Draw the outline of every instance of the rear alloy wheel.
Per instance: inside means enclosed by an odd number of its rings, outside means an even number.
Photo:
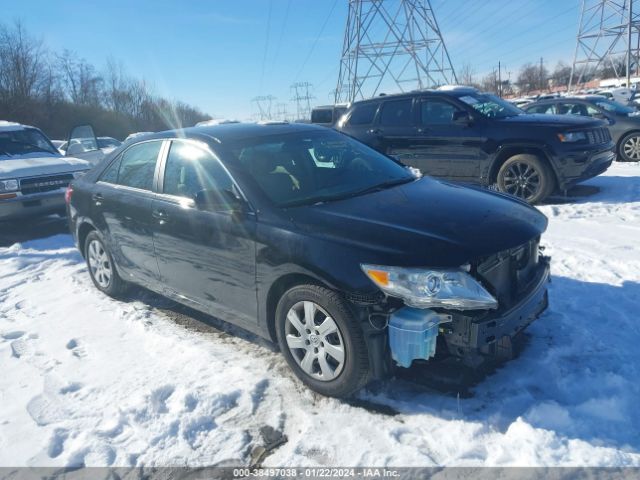
[[[553,174],[548,166],[535,155],[521,154],[512,157],[503,164],[498,173],[497,183],[500,191],[516,196],[530,203],[537,203],[543,200],[553,192],[554,184]]]
[[[636,132],[626,135],[622,140],[620,144],[619,155],[623,160],[628,161],[636,162],[640,161],[640,134]]]
[[[101,291],[113,297],[121,295],[126,290],[126,284],[119,276],[116,270],[112,257],[108,251],[102,238],[96,231],[92,231],[87,236],[85,243],[85,256],[90,276],[95,286]]]
[[[282,297],[276,309],[276,328],[279,346],[293,372],[307,385],[322,395],[341,397],[347,396],[364,386],[368,377],[369,364],[366,346],[361,329],[342,299],[336,293],[322,287],[311,285],[301,285],[288,290]]]

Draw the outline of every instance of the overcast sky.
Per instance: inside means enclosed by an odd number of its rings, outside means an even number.
[[[329,103],[329,92],[335,88],[348,6],[347,0],[220,0],[212,1],[136,0],[85,1],[75,0],[21,0],[2,3],[2,20],[22,19],[31,33],[41,38],[54,50],[70,49],[101,68],[109,56],[122,61],[129,72],[150,82],[158,93],[190,103],[215,116],[247,118],[255,109],[250,101],[254,96],[271,94],[278,98],[275,102],[289,102],[291,96],[290,85],[295,81],[307,81],[313,84],[314,104]],[[520,66],[527,61],[539,62],[541,56],[550,70],[561,59],[572,61],[579,11],[579,0],[431,0],[455,68],[470,63],[479,76],[490,72],[500,59],[504,66],[503,75],[515,77]]]

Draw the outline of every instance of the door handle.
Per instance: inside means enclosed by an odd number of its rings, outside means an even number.
[[[164,210],[156,209],[152,211],[152,217],[158,220],[160,224],[164,224],[168,220],[168,216],[166,212]]]
[[[92,195],[92,199],[94,202],[96,206],[98,206],[102,205],[103,197],[103,195],[99,193],[97,193]]]
[[[382,130],[375,128],[376,129],[371,129],[367,131],[367,133],[375,135],[380,135],[382,132]]]
[[[422,134],[428,133],[429,131],[429,129],[425,128],[418,128],[417,131],[417,133]]]

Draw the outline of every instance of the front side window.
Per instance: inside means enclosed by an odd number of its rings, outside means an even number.
[[[374,102],[355,106],[350,116],[348,123],[350,125],[365,125],[370,124],[373,122],[378,105],[379,104]]]
[[[178,141],[173,141],[171,145],[165,168],[163,187],[163,193],[186,198],[194,199],[197,193],[203,191],[211,192],[227,190],[232,190],[233,186],[232,180],[217,159],[208,151],[190,142]]]
[[[384,126],[408,126],[412,124],[411,112],[412,100],[408,99],[384,102],[382,108],[380,118],[380,124]]]
[[[324,132],[299,132],[261,137],[254,140],[246,140],[229,146],[233,168],[239,170],[277,206],[283,207],[338,200],[412,181],[416,178],[403,166],[348,136],[328,130]]]
[[[453,123],[453,114],[460,109],[450,103],[439,99],[429,99],[421,102],[421,121],[423,125],[444,125]]]
[[[156,164],[162,143],[162,141],[152,141],[135,145],[131,147],[124,152],[105,170],[100,179],[102,181],[145,190],[151,191],[153,187],[153,182]]]

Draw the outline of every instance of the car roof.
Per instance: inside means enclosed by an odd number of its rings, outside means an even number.
[[[543,99],[542,99],[526,105],[526,107],[542,104],[549,104],[561,102],[574,101],[580,101],[593,102],[599,100],[604,100],[607,98],[600,95],[577,95],[573,96],[560,97]]]
[[[140,140],[147,140],[155,138],[173,138],[177,137],[194,138],[201,138],[204,136],[211,138],[217,143],[223,144],[239,140],[276,135],[281,135],[299,132],[327,132],[327,128],[318,125],[299,123],[273,122],[275,123],[241,123],[191,127],[183,129],[170,130],[150,135],[146,135]]]
[[[387,99],[395,99],[412,98],[421,95],[425,95],[447,97],[460,97],[471,93],[478,94],[486,94],[486,93],[472,87],[458,86],[453,87],[449,86],[436,89],[423,89],[400,93],[390,94],[382,94],[373,98],[356,101],[351,105],[359,105],[374,102],[383,101]]]
[[[6,121],[4,120],[0,120],[0,132],[17,131],[19,131],[29,129],[33,129],[36,128],[28,125],[23,125],[19,123]]]

